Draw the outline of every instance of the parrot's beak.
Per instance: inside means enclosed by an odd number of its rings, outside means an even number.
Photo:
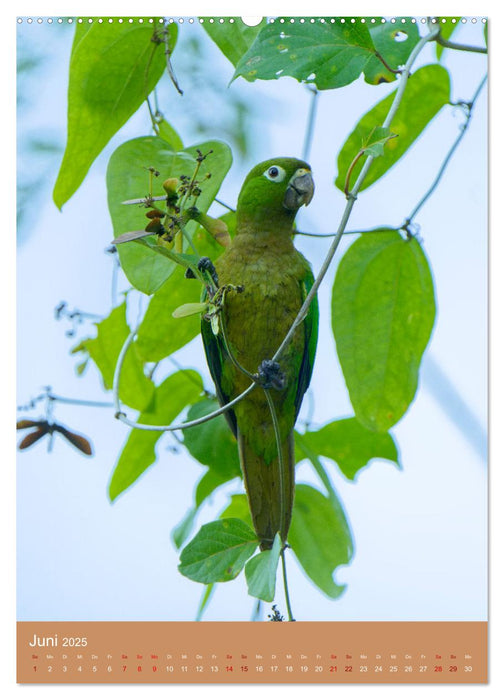
[[[289,182],[285,195],[283,204],[286,209],[291,210],[296,210],[304,204],[307,206],[311,201],[314,193],[314,183],[312,177],[311,172],[305,168],[298,169]]]

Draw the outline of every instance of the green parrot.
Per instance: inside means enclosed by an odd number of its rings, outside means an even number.
[[[310,165],[300,160],[282,157],[262,162],[251,170],[244,182],[238,198],[236,235],[225,252],[214,264],[219,286],[234,285],[239,289],[227,292],[221,314],[229,350],[242,368],[259,377],[261,384],[225,414],[238,443],[240,463],[254,527],[262,550],[270,549],[277,531],[285,544],[290,524],[294,497],[294,426],[312,374],[318,334],[318,305],[315,297],[303,322],[276,363],[271,361],[295,319],[314,281],[310,264],[293,245],[293,224],[298,209],[312,200],[314,188]],[[208,363],[220,404],[224,405],[244,391],[252,382],[230,358],[221,332],[214,334],[209,318],[202,317],[202,336]],[[278,450],[274,426],[263,386],[270,391],[278,420],[283,461],[283,479],[279,474]]]

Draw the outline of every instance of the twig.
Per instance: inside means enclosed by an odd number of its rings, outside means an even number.
[[[183,91],[179,85],[171,63],[171,50],[169,46],[169,33],[167,29],[165,29],[164,36],[165,54],[166,58],[167,70],[171,80],[176,89],[181,96],[183,95]]]
[[[232,207],[216,197],[214,200],[216,202],[225,208],[232,212],[236,212],[236,209]]]
[[[463,51],[470,52],[474,52],[484,54],[488,53],[487,47],[477,47],[469,45],[452,42],[443,38],[441,34],[439,34],[435,37],[435,41],[440,45],[446,48]]]
[[[47,400],[49,404],[56,402],[78,406],[93,407],[93,408],[98,407],[109,408],[115,405],[111,402],[106,402],[90,400],[77,399],[59,396],[51,393],[49,388],[45,393],[41,394],[33,399],[27,404],[23,406],[18,406],[17,409],[21,411],[33,409],[36,404],[43,400]]]
[[[282,571],[284,587],[284,590],[286,602],[288,618],[289,621],[295,621],[292,611],[291,607],[289,594],[288,587],[287,575],[285,557],[285,547],[281,549]]]
[[[372,229],[344,230],[343,235],[356,235],[364,233],[377,233],[383,230],[389,230],[395,227],[391,227],[390,225],[385,225],[381,226],[377,226]],[[317,238],[333,238],[338,234],[336,233],[318,234],[314,233],[304,232],[296,230],[294,234],[298,235]]]
[[[208,414],[197,419],[170,426],[159,426],[148,424],[142,424],[128,419],[122,408],[119,396],[119,386],[122,367],[126,353],[137,333],[137,328],[130,333],[122,348],[118,358],[114,374],[113,385],[113,403],[115,410],[115,417],[130,427],[138,429],[159,432],[172,432],[195,426],[200,425],[224,413],[232,408],[250,393],[255,388],[256,384],[252,383],[244,392],[228,403],[216,410]]]
[[[148,83],[149,73],[154,55],[157,47],[157,43],[155,43],[152,48],[152,50],[147,62],[144,73],[144,95],[145,99],[148,109],[151,121],[152,127],[156,135],[159,135],[159,128],[155,118],[155,115],[151,107],[149,97],[148,87]]]
[[[256,377],[242,366],[235,356],[231,349],[229,345],[226,326],[223,313],[220,314],[219,323],[220,327],[225,350],[230,360],[238,370],[250,379],[251,381],[256,382]]]
[[[315,281],[289,331],[272,359],[276,361],[293,338],[297,328],[302,322],[308,313],[310,306],[331,263],[337,249],[363,181],[367,174],[375,156],[369,154],[354,186],[348,197],[348,201],[342,216],[341,221],[329,250]],[[383,128],[389,128],[401,102],[408,80],[412,66],[425,44],[434,39],[439,31],[439,26],[435,26],[427,35],[420,39],[410,55],[399,80],[398,87],[394,99],[387,115],[382,125]]]
[[[283,536],[281,531],[284,527],[285,523],[285,509],[284,486],[284,466],[280,429],[274,403],[269,390],[263,387],[263,389],[268,405],[273,424],[277,449],[278,463],[279,490],[280,496],[280,535]],[[285,540],[281,542],[285,545]]]
[[[310,88],[312,95],[307,127],[305,134],[305,138],[302,158],[304,161],[308,161],[312,143],[315,124],[319,92],[318,94],[318,89]]]
[[[425,194],[410,214],[406,219],[401,228],[406,229],[411,223],[419,211],[430,197],[438,185],[452,157],[463,138],[467,129],[471,118],[474,105],[488,77],[485,75],[478,87],[471,101],[467,105],[466,120],[460,129],[460,132],[446,156],[434,181]]]
[[[381,54],[377,51],[375,51],[375,57],[383,64],[386,69],[392,73],[396,74],[400,74],[402,73],[402,69],[394,69],[389,65]]]
[[[373,161],[375,156],[369,154],[354,186],[348,197],[348,201],[333,241],[315,281],[302,306],[284,339],[272,359],[276,362],[294,336],[297,328],[302,322],[308,313],[310,306],[331,263],[345,229],[358,193]],[[248,388],[237,397],[217,410],[190,422],[180,424],[176,426],[156,426],[141,424],[129,420],[122,410],[119,398],[119,382],[125,354],[136,334],[136,329],[128,337],[119,355],[114,374],[113,390],[115,411],[115,417],[131,427],[145,430],[162,431],[174,431],[202,424],[211,419],[229,410],[249,394],[256,386],[258,382],[252,382]],[[427,35],[420,39],[410,55],[399,80],[398,87],[392,104],[382,126],[388,129],[393,119],[399,106],[406,87],[411,68],[418,55],[426,44],[435,38],[440,29],[437,25]]]

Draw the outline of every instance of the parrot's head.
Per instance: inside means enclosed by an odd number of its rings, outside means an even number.
[[[314,185],[310,166],[305,162],[295,158],[277,157],[260,163],[251,170],[244,182],[238,198],[238,217],[258,224],[262,222],[285,221],[292,223],[298,210],[303,204],[308,205],[313,197]]]

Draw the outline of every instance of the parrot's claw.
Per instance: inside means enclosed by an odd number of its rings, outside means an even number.
[[[191,268],[187,268],[185,272],[185,278],[188,279],[196,279],[196,277],[194,273]]]
[[[214,265],[210,258],[206,257],[201,257],[198,262],[198,269],[202,272],[207,271],[211,276],[214,283],[217,288],[219,287],[218,276]]]
[[[286,377],[278,362],[271,360],[263,360],[258,368],[258,372],[255,376],[257,379],[259,385],[266,389],[270,389],[283,390],[286,385]]]

